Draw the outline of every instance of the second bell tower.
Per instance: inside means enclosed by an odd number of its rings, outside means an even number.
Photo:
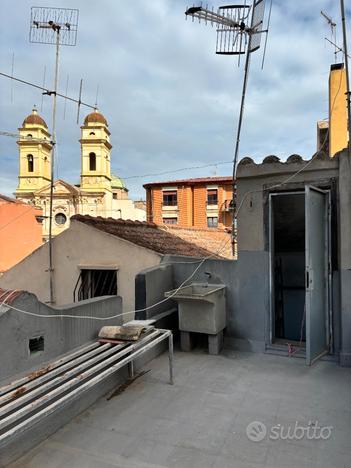
[[[96,109],[93,112],[87,115],[81,128],[81,137],[80,141],[81,145],[81,190],[88,192],[92,192],[111,191],[110,153],[112,146],[109,141],[110,133],[108,129],[108,124],[104,116]]]

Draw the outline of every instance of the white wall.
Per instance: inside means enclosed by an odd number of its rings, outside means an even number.
[[[125,220],[129,219],[137,221],[146,221],[146,211],[135,207],[133,201],[129,199],[121,199],[119,200],[113,200],[112,205],[113,213],[112,217],[117,218],[121,218]]]
[[[96,268],[109,266],[118,268],[118,294],[123,300],[123,312],[134,310],[135,306],[135,276],[140,271],[160,263],[161,255],[109,234],[105,233],[78,221],[73,220],[69,229],[53,239],[54,274],[54,293],[57,306],[73,302],[73,291],[80,273],[79,265],[91,266]],[[0,279],[0,288],[22,289],[32,292],[43,302],[49,302],[48,244],[45,244],[4,274]]]

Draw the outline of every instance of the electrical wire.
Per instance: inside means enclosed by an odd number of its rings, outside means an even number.
[[[219,165],[224,165],[231,164],[234,162],[231,160],[229,161],[221,161],[214,163],[204,165],[196,166],[192,166],[180,168],[172,170],[155,173],[144,174],[125,177],[120,177],[124,180],[127,180],[139,178],[143,178],[170,174],[185,171],[187,170],[200,169],[211,167],[215,167]]]

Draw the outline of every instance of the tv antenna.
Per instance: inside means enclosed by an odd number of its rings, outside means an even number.
[[[324,39],[334,46],[335,63],[337,63],[337,55],[340,51],[340,49],[336,44],[337,41],[336,36],[336,24],[331,17],[321,10],[320,14],[324,17],[330,27],[331,35],[330,40],[327,38]]]
[[[233,163],[233,191],[231,204],[233,212],[232,231],[232,243],[233,255],[235,250],[236,236],[236,171],[238,159],[241,133],[244,111],[245,100],[247,88],[251,54],[260,48],[262,34],[266,33],[262,63],[263,67],[265,57],[272,7],[272,0],[270,2],[267,26],[263,29],[265,8],[265,0],[252,0],[252,4],[246,4],[246,0],[243,5],[231,5],[219,7],[216,13],[213,8],[210,10],[201,6],[188,8],[185,13],[186,17],[190,16],[199,20],[199,22],[203,21],[207,24],[208,22],[217,26],[216,54],[225,55],[237,55],[239,66],[241,55],[245,55],[245,62],[243,83],[239,116],[236,137],[235,149]]]
[[[54,172],[54,163],[56,139],[56,118],[57,96],[59,73],[59,58],[60,46],[76,46],[79,11],[76,9],[72,9],[48,7],[32,7],[31,12],[29,41],[33,43],[50,44],[55,46],[56,52],[55,59],[54,82],[54,90],[50,93],[53,97],[52,114],[52,132],[51,169],[50,196],[49,219],[49,264],[50,286],[50,304],[54,303],[54,277],[52,236],[53,208]]]

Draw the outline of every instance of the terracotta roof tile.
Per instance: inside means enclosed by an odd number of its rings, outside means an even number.
[[[212,255],[213,252],[192,242],[187,241],[176,235],[152,223],[136,221],[97,217],[92,217],[88,215],[74,215],[71,220],[75,220],[93,227],[97,229],[128,241],[140,246],[154,251],[163,255],[175,255],[197,257],[206,257]]]
[[[178,226],[169,225],[160,227],[188,242],[196,244],[198,246],[214,253],[221,257],[233,260],[231,240],[231,234],[227,231],[222,229],[186,227],[186,228]]]

